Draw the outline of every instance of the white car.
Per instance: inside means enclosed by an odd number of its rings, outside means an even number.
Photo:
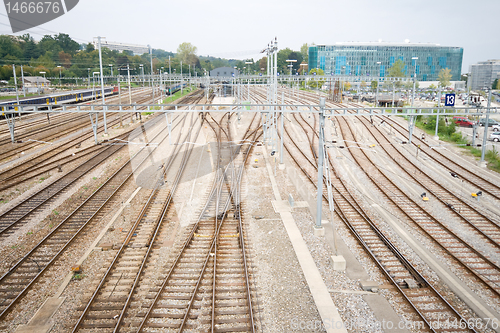
[[[495,132],[490,134],[490,140],[491,140],[495,142],[500,142],[500,132]]]
[[[491,129],[493,132],[500,132],[500,125],[493,125]]]

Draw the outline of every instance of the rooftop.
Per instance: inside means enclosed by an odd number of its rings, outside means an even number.
[[[352,41],[346,42],[337,42],[333,44],[320,44],[316,46],[325,46],[329,45],[340,46],[380,46],[403,47],[443,47],[439,44],[433,43],[412,43],[408,40],[404,42],[389,42],[378,40],[380,41],[362,42],[356,42]]]

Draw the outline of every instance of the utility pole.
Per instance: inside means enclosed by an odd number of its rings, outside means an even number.
[[[435,138],[438,138],[438,134],[439,116],[440,109],[441,95],[441,87],[439,87],[438,94],[438,107],[436,119],[435,136]],[[475,140],[475,129],[477,128],[474,128],[473,139],[473,143]]]
[[[122,104],[121,95],[120,78],[120,69],[118,66],[117,84],[118,82],[118,91],[119,97],[120,111],[122,111]],[[123,114],[124,113],[120,112],[120,127],[124,126],[123,125]]]
[[[153,66],[152,49],[150,45],[148,45],[150,53],[151,72],[151,77],[150,79],[152,90],[153,104],[155,104],[155,91],[154,87],[153,72]]]
[[[17,107],[19,117],[21,117],[19,105],[19,97],[17,83],[16,73],[15,69],[15,65],[13,63],[13,69],[14,79],[16,95],[17,103]]]
[[[128,63],[127,65],[128,82],[129,98],[129,102],[131,109],[132,107],[131,90],[130,73],[130,68]],[[131,122],[133,122],[133,111],[131,114]]]
[[[322,229],[322,207],[323,185],[323,178],[324,150],[324,127],[325,123],[324,112],[326,101],[323,96],[320,100],[319,124],[318,157],[318,166],[317,204],[317,212],[315,229]]]
[[[480,162],[484,162],[486,147],[487,138],[489,121],[490,111],[491,101],[491,97],[492,91],[491,87],[490,87],[488,95],[487,111],[486,116],[486,120],[484,128],[484,132],[482,145],[481,158]]]
[[[104,129],[106,135],[107,133],[107,128],[106,115],[105,102],[104,83],[103,71],[102,62],[101,42],[101,37],[99,36],[97,37],[98,41],[99,58],[100,64],[100,72],[101,86],[101,90],[103,109],[103,113]]]
[[[21,65],[21,70],[22,80],[23,92],[23,96],[26,97],[26,93],[25,89],[24,78],[23,65]]]

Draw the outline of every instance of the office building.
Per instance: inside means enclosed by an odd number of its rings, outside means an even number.
[[[495,79],[499,78],[500,70],[500,60],[488,60],[474,64],[470,66],[470,71],[468,81],[468,86],[473,90],[491,89],[493,83]]]
[[[413,77],[416,70],[417,81],[437,81],[440,70],[446,68],[451,70],[452,77],[451,81],[460,81],[463,53],[463,48],[457,47],[445,47],[437,44],[419,43],[396,43],[374,42],[366,43],[348,42],[346,43],[337,43],[333,45],[316,45],[309,48],[309,68],[320,68],[328,75],[348,76],[359,77],[365,76],[374,77],[388,77],[388,69],[400,58],[405,64],[404,70],[406,77]]]

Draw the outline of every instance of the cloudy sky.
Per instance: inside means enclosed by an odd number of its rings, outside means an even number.
[[[109,41],[146,45],[175,52],[181,42],[190,42],[198,48],[198,55],[210,55],[228,58],[260,58],[259,51],[267,46],[268,42],[276,36],[280,47],[298,50],[303,43],[332,44],[336,42],[355,41],[364,42],[371,41],[402,42],[407,38],[412,42],[435,43],[445,46],[464,47],[463,72],[467,72],[470,64],[489,59],[500,59],[500,0],[420,0],[416,1],[400,0],[310,0],[306,1],[290,0],[285,1],[269,0],[238,1],[234,0],[198,0],[182,1],[148,0],[136,1],[102,0],[79,0],[78,6],[63,16],[28,31],[38,40],[45,34],[66,33],[80,43],[91,42],[95,36],[103,36]],[[12,34],[6,14],[6,7],[0,6],[0,34]]]

